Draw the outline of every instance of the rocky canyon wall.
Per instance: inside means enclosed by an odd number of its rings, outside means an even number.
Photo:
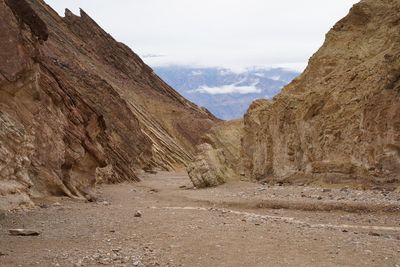
[[[258,100],[253,103],[244,117],[244,132],[241,142],[241,169],[247,178],[254,180],[347,184],[366,187],[397,188],[400,183],[400,0],[363,0],[352,8],[349,14],[330,30],[323,45],[312,57],[305,71],[272,100]]]
[[[254,179],[267,179],[322,181],[328,183],[346,183],[398,187],[400,179],[400,0],[364,0],[354,6],[347,17],[338,22],[327,35],[325,43],[311,59],[305,72],[284,89],[282,93],[270,101],[260,101],[252,106],[244,118],[245,130],[242,146],[244,168],[248,176]]]
[[[65,18],[61,17],[41,0],[0,0],[0,209],[10,209],[23,205],[32,206],[31,198],[51,195],[90,198],[91,188],[98,182],[115,182],[137,180],[136,169],[157,167],[169,170],[184,165],[191,159],[195,146],[203,133],[213,125],[216,120],[211,114],[186,100],[158,78],[148,66],[126,46],[116,41],[104,31],[82,10],[79,17],[66,10]]]

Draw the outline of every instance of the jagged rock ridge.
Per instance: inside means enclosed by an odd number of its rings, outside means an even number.
[[[82,10],[79,17],[67,10],[63,19],[42,1],[0,0],[0,31],[2,35],[0,42],[0,208],[12,208],[22,204],[31,205],[30,198],[48,195],[67,195],[73,197],[84,197],[90,194],[90,190],[97,181],[114,182],[138,179],[134,171],[141,168],[159,167],[169,169],[184,165],[191,159],[194,148],[200,137],[216,120],[211,114],[186,100],[167,85],[125,45],[117,42],[105,32]]]

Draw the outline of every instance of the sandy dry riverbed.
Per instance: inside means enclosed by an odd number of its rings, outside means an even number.
[[[99,198],[97,202],[85,202],[61,198],[40,199],[35,202],[42,207],[32,210],[0,214],[0,266],[216,266],[400,266],[400,192],[362,191],[339,188],[317,188],[305,186],[272,186],[243,182],[230,183],[217,188],[193,190],[185,173],[163,173],[145,175],[142,182],[100,186],[97,191]],[[13,228],[33,229],[40,232],[40,236],[10,236],[7,230]]]

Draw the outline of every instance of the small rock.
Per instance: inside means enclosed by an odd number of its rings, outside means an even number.
[[[349,230],[343,229],[342,232],[347,233],[348,231]]]
[[[369,232],[368,235],[373,236],[378,236],[376,237],[382,236],[378,233],[374,232]]]
[[[323,189],[322,190],[323,193],[330,192],[333,190],[329,189],[325,189],[327,188]]]
[[[133,262],[133,266],[144,266],[142,262],[139,260],[137,260]]]
[[[87,201],[92,202],[97,202],[97,197],[95,195],[91,194],[86,194],[85,197],[87,200]]]
[[[318,200],[322,200],[323,198],[320,196],[317,197]]]
[[[13,236],[37,236],[41,234],[38,231],[25,229],[9,229],[9,234]]]
[[[49,208],[49,205],[45,204],[40,204],[39,207],[45,209]]]
[[[52,204],[52,206],[57,207],[61,206],[62,205],[58,202],[56,202]]]
[[[181,189],[185,189],[186,187],[186,185],[182,185],[178,187]]]
[[[151,190],[150,188],[150,192],[158,193],[160,191],[157,189],[152,188]]]
[[[106,206],[110,205],[110,202],[106,201],[102,201],[102,202],[99,203]]]
[[[136,211],[134,215],[134,217],[142,217],[142,215],[141,211]]]

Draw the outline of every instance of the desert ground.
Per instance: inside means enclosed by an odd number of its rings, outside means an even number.
[[[195,189],[184,172],[172,173],[160,172],[156,174],[142,174],[142,182],[98,186],[96,193],[97,199],[92,202],[62,198],[36,199],[37,209],[0,213],[0,266],[296,266],[400,266],[400,193],[376,190],[360,191],[338,186],[330,188],[305,185],[276,185],[260,184],[241,181],[226,184],[217,188]],[[30,229],[40,232],[39,236],[12,236],[8,230],[16,228]]]

